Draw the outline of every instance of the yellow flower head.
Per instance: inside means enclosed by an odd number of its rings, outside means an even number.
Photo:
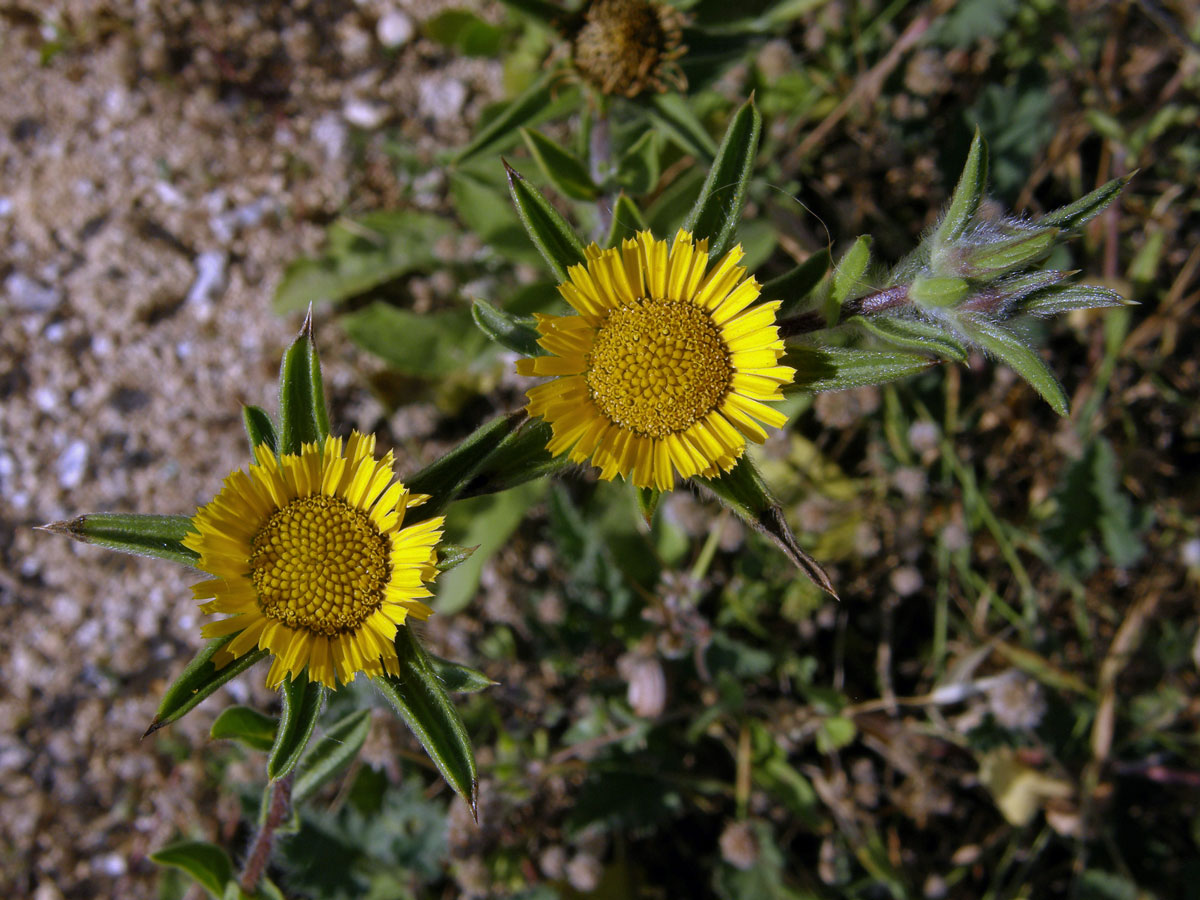
[[[666,91],[668,81],[679,90],[686,89],[686,79],[676,62],[687,50],[682,45],[682,16],[666,4],[645,0],[592,0],[584,10],[581,24],[571,41],[572,57],[578,73],[602,93],[632,98],[648,90]]]
[[[426,500],[393,482],[393,455],[374,459],[375,438],[354,432],[347,440],[329,437],[323,445],[305,444],[300,454],[284,454],[278,459],[265,443],[256,450],[257,465],[230,474],[219,494],[193,517],[194,532],[183,539],[186,546],[200,555],[198,567],[214,576],[193,588],[204,612],[230,614],[203,627],[204,638],[237,634],[213,659],[221,666],[259,646],[275,655],[266,683],[272,687],[307,668],[309,678],[331,688],[354,679],[360,670],[370,676],[399,673],[393,637],[409,615],[426,620],[432,611],[419,599],[432,596],[426,584],[435,576],[435,548],[441,534],[441,516],[402,528],[405,510]]]
[[[707,241],[680,230],[671,247],[644,231],[617,248],[602,250],[594,244],[586,249],[587,263],[571,267],[559,291],[579,315],[569,316],[538,315],[539,344],[551,355],[519,360],[519,374],[556,377],[529,390],[528,413],[544,417],[554,432],[548,447],[555,455],[569,452],[572,462],[591,460],[605,480],[621,475],[640,487],[672,488],[675,475],[712,477],[733,467],[744,451],[747,439],[761,442],[768,436],[760,423],[781,428],[787,416],[762,402],[782,399],[781,387],[793,381],[794,369],[777,364],[785,349],[774,321],[779,302],[751,305],[759,296],[760,284],[737,265],[744,254],[739,244],[708,269]]]

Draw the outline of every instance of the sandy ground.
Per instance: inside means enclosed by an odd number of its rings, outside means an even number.
[[[140,740],[166,684],[202,643],[188,586],[196,574],[164,562],[124,557],[32,530],[36,525],[92,510],[189,513],[214,494],[226,472],[247,462],[239,401],[273,407],[277,362],[300,321],[275,318],[268,304],[286,262],[319,246],[323,224],[341,212],[393,203],[406,187],[384,154],[382,125],[421,158],[463,139],[468,119],[493,97],[501,78],[495,62],[460,59],[420,38],[420,23],[440,5],[419,0],[240,4],[178,0],[29,2],[0,9],[0,372],[0,864],[0,897],[151,897],[157,875],[146,855],[178,835],[218,838],[238,817],[206,788],[204,746],[216,701],[151,739]],[[380,412],[363,393],[353,354],[318,317],[318,333],[334,402],[348,412],[341,426],[369,427]],[[227,689],[236,700],[270,702],[258,672]]]

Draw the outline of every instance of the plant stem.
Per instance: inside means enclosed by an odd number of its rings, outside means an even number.
[[[839,314],[838,321],[829,327],[824,314],[818,311],[811,311],[783,320],[779,324],[780,337],[786,338],[810,333],[843,324],[855,315],[870,315],[907,304],[909,300],[907,285],[898,285],[845,302]]]
[[[589,137],[589,164],[591,178],[598,186],[607,180],[611,163],[611,142],[606,104],[600,103]],[[595,239],[600,242],[606,237],[611,225],[614,199],[608,194],[602,194],[597,201],[597,223]]]
[[[271,796],[266,816],[253,842],[240,879],[240,887],[245,893],[253,895],[265,871],[271,853],[275,831],[288,815],[291,805],[291,796],[295,770],[271,784]]]

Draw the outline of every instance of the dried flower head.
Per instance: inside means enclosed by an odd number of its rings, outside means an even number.
[[[580,24],[571,38],[572,59],[580,76],[604,94],[632,98],[649,90],[664,92],[669,86],[679,90],[686,89],[686,79],[676,62],[687,50],[682,44],[682,15],[668,5],[646,0],[593,0],[583,11]]]

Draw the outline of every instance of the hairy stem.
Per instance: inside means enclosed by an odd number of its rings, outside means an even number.
[[[589,136],[589,157],[591,179],[597,184],[602,184],[607,178],[611,162],[612,151],[607,110],[602,106],[598,111]],[[614,198],[607,194],[602,194],[598,200],[597,205],[598,214],[595,238],[597,242],[604,240],[611,226]]]
[[[898,285],[845,302],[841,310],[838,319],[833,325],[828,325],[823,313],[816,311],[810,311],[779,321],[779,337],[786,338],[807,334],[843,324],[855,315],[870,315],[907,304],[909,300],[907,285]]]
[[[288,815],[291,805],[291,797],[294,775],[294,770],[287,775],[272,783],[270,800],[266,817],[253,842],[239,881],[241,889],[248,894],[254,894],[266,868],[271,853],[275,831]]]

